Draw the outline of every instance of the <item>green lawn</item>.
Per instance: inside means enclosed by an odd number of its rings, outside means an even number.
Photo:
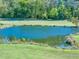
[[[41,46],[35,45],[21,44],[1,44],[0,47],[0,59],[79,59],[79,50],[67,50],[59,49],[48,47]]]
[[[75,39],[79,40],[79,35],[72,35]]]
[[[33,21],[31,20],[31,21],[7,21],[6,19],[4,22],[3,20],[0,20],[0,28],[12,27],[12,26],[34,25],[35,26],[35,25],[41,25],[41,26],[76,26],[71,22],[70,21],[43,21],[44,20],[40,21],[40,20]],[[30,19],[29,19],[30,20]]]

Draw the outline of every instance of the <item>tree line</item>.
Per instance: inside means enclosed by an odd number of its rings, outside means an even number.
[[[58,20],[63,19],[71,19],[73,17],[79,17],[79,8],[74,8],[73,6],[65,5],[63,0],[60,0],[58,4],[57,4],[52,0],[2,0],[2,4],[4,4],[0,6],[0,17],[3,18],[31,18],[46,19],[53,19],[57,20],[58,18]]]

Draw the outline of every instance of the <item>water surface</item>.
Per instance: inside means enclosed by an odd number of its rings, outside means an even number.
[[[50,37],[55,36],[59,36],[57,35],[64,36],[69,35],[75,33],[79,31],[79,29],[74,30],[76,29],[72,27],[56,26],[57,27],[49,26],[14,26],[16,27],[12,27],[1,29],[0,30],[0,36],[6,37],[10,38],[8,37],[14,36],[18,38],[24,38],[22,37],[31,39],[34,38],[32,39],[37,38],[46,38],[52,36]]]

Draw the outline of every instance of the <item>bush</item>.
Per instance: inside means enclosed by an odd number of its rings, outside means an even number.
[[[9,39],[10,42],[17,40],[15,36],[10,36]]]

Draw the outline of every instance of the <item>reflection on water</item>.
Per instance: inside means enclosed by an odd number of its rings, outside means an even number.
[[[57,27],[53,26],[55,27],[51,26],[13,26],[15,27],[3,28],[5,29],[0,29],[0,36],[4,38],[3,41],[3,43],[7,44],[5,43],[10,43],[10,40],[18,38],[23,39],[21,38],[25,38],[29,41],[31,39],[36,42],[43,43],[47,44],[51,46],[56,46],[60,48],[69,48],[67,49],[74,48],[72,46],[65,44],[65,37],[63,36],[69,35],[74,33],[79,32],[79,28],[70,27],[56,26]]]
[[[18,38],[24,38],[22,37],[31,39],[34,38],[46,38],[52,36],[57,36],[58,35],[63,36],[75,33],[76,32],[79,32],[79,28],[77,29],[76,29],[72,27],[63,27],[59,26],[55,27],[51,26],[15,26],[17,27],[12,27],[8,28],[0,29],[0,35],[4,37],[9,37],[14,36]],[[75,30],[76,30],[77,31],[75,31]]]

